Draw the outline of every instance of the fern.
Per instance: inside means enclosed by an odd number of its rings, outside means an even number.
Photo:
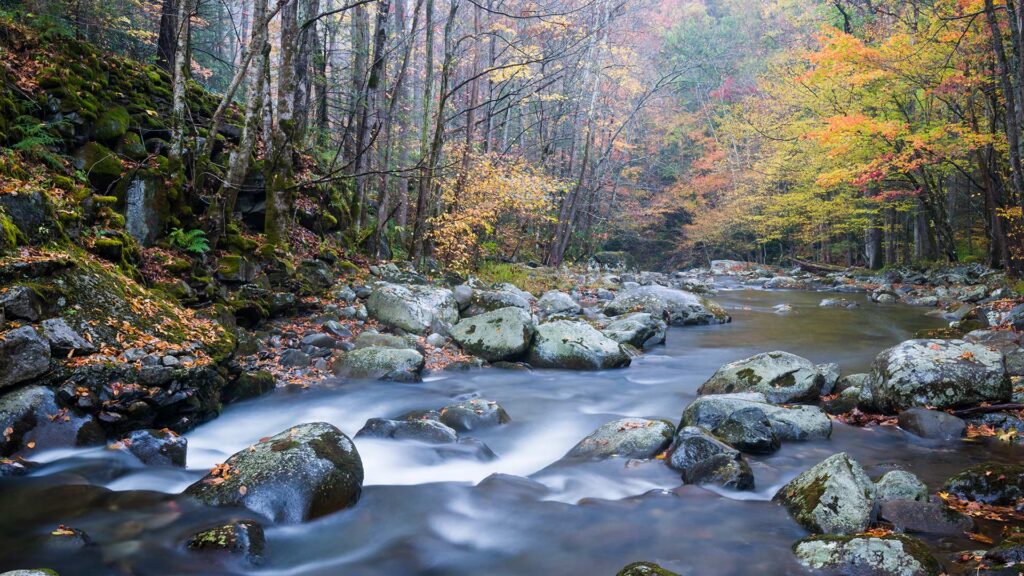
[[[180,228],[174,228],[168,236],[168,239],[172,246],[190,253],[197,254],[203,254],[209,251],[209,245],[204,231],[196,229],[185,231]]]
[[[51,151],[52,148],[62,145],[64,141],[58,136],[54,135],[54,131],[67,121],[53,122],[46,122],[29,115],[20,115],[15,120],[15,132],[20,134],[20,139],[12,145],[12,149],[22,151],[30,157],[48,164],[54,168],[60,168],[62,164],[58,155]]]

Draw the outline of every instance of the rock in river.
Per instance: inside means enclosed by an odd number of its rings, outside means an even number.
[[[1000,464],[992,462],[970,467],[947,480],[944,487],[944,491],[959,499],[995,505],[1015,505],[1019,499],[1024,498],[1024,465],[1014,464]]]
[[[251,563],[257,564],[262,561],[265,553],[266,543],[263,529],[258,522],[250,520],[241,520],[202,531],[191,536],[186,543],[187,549],[203,552],[223,552],[241,556]]]
[[[926,406],[937,408],[957,407],[989,401],[994,402],[1008,401],[1011,396],[1011,383],[1004,366],[1003,355],[984,346],[959,340],[920,339],[906,341],[879,354],[873,364],[868,383],[870,397],[877,408],[884,412],[893,413],[913,407]]]
[[[798,523],[810,532],[832,534],[847,534],[863,532],[871,523],[875,494],[875,487],[858,463],[843,452],[832,456],[799,475],[780,489],[773,500],[783,504]]]
[[[465,432],[492,427],[508,423],[511,419],[506,411],[496,402],[480,399],[471,399],[466,401],[446,406],[439,411],[438,417],[441,422],[459,432]]]
[[[964,434],[966,429],[966,423],[962,419],[942,411],[917,407],[900,412],[898,419],[899,427],[924,439],[947,441],[959,440]]]
[[[693,293],[657,285],[637,287],[621,291],[605,308],[605,313],[611,316],[640,311],[664,318],[670,325],[689,325],[725,323],[731,320],[727,313],[717,304]]]
[[[739,451],[722,442],[700,427],[686,427],[680,429],[673,443],[668,461],[669,466],[682,472],[682,480],[688,484],[713,484],[736,490],[754,490],[753,473]]]
[[[911,500],[923,502],[927,502],[929,498],[928,487],[912,473],[901,470],[894,470],[886,473],[876,482],[876,500],[880,502],[895,500]]]
[[[629,344],[639,349],[643,349],[664,343],[666,338],[667,326],[663,320],[648,313],[639,312],[620,316],[615,318],[601,330],[603,334],[621,344]]]
[[[539,324],[529,352],[528,361],[532,366],[540,368],[561,368],[581,370],[595,370],[624,367],[630,365],[630,359],[618,343],[608,338],[589,324],[581,321],[558,320]]]
[[[738,393],[700,396],[684,410],[680,424],[680,428],[687,426],[700,426],[709,430],[714,430],[737,411],[752,407],[760,409],[767,417],[776,436],[782,441],[820,439],[828,438],[831,434],[832,426],[831,420],[820,408],[812,406],[802,406],[782,407],[767,403],[765,396],[759,393]]]
[[[736,392],[761,392],[771,403],[786,403],[818,399],[825,380],[818,367],[809,360],[786,352],[775,351],[760,354],[724,365],[718,369],[712,377],[700,387],[698,394],[724,394]]]
[[[186,489],[185,494],[211,506],[243,506],[278,522],[295,523],[323,516],[354,505],[360,497],[363,480],[363,469],[360,457],[351,440],[334,426],[324,423],[310,423],[296,426],[232,455],[226,462]]]
[[[388,380],[407,382],[418,382],[425,362],[423,356],[415,350],[409,349],[387,348],[376,348],[360,348],[345,353],[338,358],[335,364],[334,371],[337,376],[355,379],[365,379]]]
[[[817,573],[872,576],[939,576],[940,566],[922,542],[910,537],[896,534],[890,534],[885,536],[814,536],[798,541],[794,546],[794,552],[800,562]]]
[[[458,434],[454,429],[437,420],[425,418],[414,418],[394,420],[379,418],[372,418],[356,433],[356,438],[367,437],[402,440],[412,440],[432,444],[439,444],[454,443],[458,441]]]
[[[517,307],[506,307],[463,319],[450,330],[451,337],[465,350],[469,353],[489,361],[511,360],[522,356],[529,346],[535,330],[535,325],[531,314]]]
[[[665,421],[639,418],[625,418],[604,424],[581,441],[567,453],[566,458],[604,459],[614,457],[637,459],[651,459],[669,446],[674,433],[674,426]]]
[[[386,283],[380,283],[375,286],[366,303],[369,316],[389,326],[417,334],[422,334],[441,326],[450,326],[459,320],[458,308],[455,298],[450,290],[421,285],[402,285]]]

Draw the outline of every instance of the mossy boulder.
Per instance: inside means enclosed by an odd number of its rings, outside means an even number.
[[[438,413],[438,419],[443,423],[459,432],[465,432],[493,427],[505,424],[511,421],[510,415],[496,402],[482,399],[471,399],[443,407]]]
[[[240,556],[252,564],[258,564],[262,562],[266,553],[266,542],[263,527],[258,523],[251,520],[242,520],[204,530],[189,537],[185,546],[190,550],[198,552],[219,552]]]
[[[118,194],[122,211],[124,215],[126,232],[142,246],[152,246],[163,233],[167,225],[172,203],[171,194],[164,176],[157,170],[139,170],[123,187]]]
[[[784,505],[799,524],[811,532],[830,534],[849,534],[862,532],[871,524],[875,495],[875,487],[858,463],[843,452],[832,456],[799,475],[779,490],[772,500]]]
[[[942,490],[959,499],[994,505],[1015,505],[1024,495],[1024,465],[989,462],[970,467],[947,480]]]
[[[731,318],[719,305],[694,293],[657,285],[648,285],[621,291],[605,308],[605,313],[612,316],[635,312],[645,312],[663,318],[670,324],[679,326],[688,325],[717,324],[729,322]]]
[[[256,274],[256,267],[241,255],[223,255],[218,261],[215,274],[218,280],[229,283],[240,284],[252,282]]]
[[[466,352],[490,361],[512,360],[523,355],[529,346],[535,330],[535,324],[531,315],[520,308],[507,307],[463,319],[450,330],[451,336]]]
[[[604,335],[622,344],[628,344],[640,349],[644,349],[664,343],[667,335],[667,325],[663,320],[645,312],[639,312],[623,315],[615,318],[601,330]]]
[[[255,444],[231,456],[225,463],[228,472],[216,475],[212,472],[186,489],[185,494],[211,506],[243,506],[276,522],[295,523],[320,517],[353,506],[362,494],[363,468],[359,454],[351,440],[334,426],[324,423],[310,423],[296,426]]]
[[[941,567],[922,542],[904,535],[890,534],[883,536],[813,536],[799,541],[792,547],[800,563],[818,573],[853,575],[891,576],[939,576]]]
[[[760,392],[772,403],[789,403],[803,401],[816,400],[820,395],[824,379],[817,366],[809,360],[784,351],[775,351],[760,354],[722,366],[698,389],[698,394],[725,394],[737,392]]]
[[[582,440],[567,453],[566,459],[604,459],[614,457],[637,459],[650,459],[662,452],[671,443],[675,430],[673,425],[663,420],[636,418],[624,418],[604,424]]]
[[[105,193],[121,178],[123,171],[122,163],[115,152],[97,142],[89,142],[77,149],[72,156],[72,161],[75,168],[84,172],[92,186],[99,191]]]
[[[739,393],[700,396],[684,410],[679,427],[698,426],[711,430],[715,430],[738,411],[753,407],[761,410],[768,419],[774,433],[780,441],[796,441],[824,439],[831,435],[833,421],[817,406],[778,406],[768,403],[764,395],[757,393]]]
[[[578,321],[560,320],[539,324],[528,354],[528,361],[532,366],[540,368],[556,368],[582,370],[596,370],[628,367],[632,360],[619,343],[607,337],[586,322]]]
[[[417,350],[407,349],[373,347],[356,349],[345,353],[335,361],[334,372],[337,376],[353,379],[366,379],[411,382],[419,381],[421,372],[424,366],[424,358]]]
[[[137,132],[127,132],[119,139],[116,149],[119,153],[133,160],[140,161],[144,159],[147,155],[147,151],[145,145],[140,136]]]
[[[122,106],[117,105],[109,107],[101,113],[93,125],[93,136],[97,141],[114,143],[125,134],[129,128],[130,118],[128,111]]]
[[[276,381],[274,375],[267,371],[262,370],[258,371],[246,371],[239,375],[224,391],[224,398],[225,402],[230,402],[253,398],[263,395],[270,392],[275,389]]]
[[[445,329],[459,320],[458,306],[450,290],[422,285],[405,285],[386,283],[378,283],[373,289],[366,303],[367,311],[370,317],[388,326],[416,334],[422,334],[430,330]]]
[[[23,192],[10,194],[0,194],[0,232],[2,236],[0,243],[8,248],[12,248],[18,243],[19,239],[33,243],[43,242],[55,236],[59,229],[59,224],[51,217],[52,209],[48,200],[44,194],[39,192]]]
[[[753,490],[755,486],[753,472],[739,451],[716,438],[700,427],[684,427],[679,429],[670,449],[670,454],[667,461],[669,466],[681,472],[683,481],[688,484],[712,484],[735,490]]]

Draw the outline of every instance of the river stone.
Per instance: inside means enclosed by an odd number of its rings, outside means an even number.
[[[568,315],[575,315],[580,313],[581,309],[580,305],[575,302],[569,294],[555,290],[551,290],[543,294],[537,303],[540,313],[546,316],[563,314]]]
[[[19,570],[7,571],[0,574],[0,576],[60,576],[56,571],[49,569],[17,569]]]
[[[690,325],[726,323],[731,320],[727,313],[717,304],[693,293],[657,285],[649,285],[623,290],[605,307],[605,313],[611,316],[615,316],[633,312],[642,311],[664,319],[671,325]]]
[[[918,406],[927,406],[938,408],[956,407],[984,402],[1004,402],[1010,400],[1012,388],[1004,366],[1003,355],[984,346],[959,340],[920,339],[906,341],[879,354],[873,364],[868,384],[871,399],[876,407],[883,412],[892,413]]]
[[[531,305],[532,298],[526,298],[519,293],[507,290],[474,290],[469,306],[464,310],[463,315],[469,317],[504,308],[512,307],[521,309],[529,314],[532,310]]]
[[[715,429],[733,413],[744,408],[755,407],[763,411],[767,417],[778,439],[782,441],[824,439],[830,436],[832,428],[831,420],[820,408],[813,406],[802,406],[782,407],[767,403],[764,395],[759,393],[738,393],[700,396],[683,411],[680,427],[700,426],[710,430]]]
[[[187,445],[187,439],[168,430],[137,430],[115,445],[119,444],[130,453],[137,457],[143,464],[158,466],[173,466],[184,467],[186,463]]]
[[[424,357],[417,351],[409,349],[383,348],[360,348],[345,353],[339,356],[335,363],[334,372],[337,376],[353,379],[366,379],[387,380],[407,382],[416,382],[420,380],[420,375],[425,363]]]
[[[5,318],[9,320],[22,320],[30,322],[37,322],[42,315],[39,299],[34,291],[26,286],[15,285],[8,288],[0,294],[0,307]]]
[[[717,370],[713,376],[700,387],[697,394],[726,394],[736,392],[761,392],[771,403],[786,403],[818,399],[825,380],[817,366],[807,359],[783,351],[775,351],[760,354],[724,365]]]
[[[639,349],[643,349],[665,343],[667,331],[667,324],[659,318],[644,312],[639,312],[620,316],[615,318],[600,331],[606,336],[622,344],[629,344]]]
[[[202,531],[191,536],[186,543],[187,549],[204,552],[224,552],[241,556],[251,563],[256,564],[262,561],[265,553],[266,545],[264,530],[260,524],[251,520],[241,520]]]
[[[876,491],[876,501],[880,502],[894,500],[911,500],[927,502],[929,498],[928,488],[919,478],[910,472],[899,470],[894,470],[886,473],[875,483]]]
[[[594,370],[627,367],[630,363],[630,358],[618,343],[606,337],[588,323],[580,321],[559,320],[538,325],[528,356],[529,365],[540,368],[559,368],[581,370]]]
[[[386,325],[416,334],[422,334],[439,326],[450,326],[459,320],[458,307],[451,290],[420,285],[402,285],[386,283],[378,283],[374,287],[366,303],[367,311],[370,317]]]
[[[296,426],[232,455],[225,463],[229,468],[225,475],[214,476],[212,472],[186,489],[184,493],[210,506],[243,506],[276,522],[295,523],[323,516],[354,505],[360,497],[363,480],[363,467],[358,452],[350,439],[334,426],[324,423],[310,423]]]
[[[699,427],[686,427],[680,429],[673,443],[668,461],[669,466],[682,472],[682,480],[688,484],[713,484],[736,490],[754,490],[753,473],[739,451],[727,445]]]
[[[376,348],[412,349],[416,346],[406,338],[401,336],[390,334],[383,334],[367,331],[359,334],[352,342],[355,349]]]
[[[991,549],[984,555],[984,559],[989,563],[1014,566],[1024,563],[1024,534],[1017,533],[1010,535],[997,546]],[[1020,570],[1018,566],[1018,569],[1006,573],[1009,574],[1019,574]]]
[[[47,372],[50,362],[50,345],[30,326],[22,326],[5,332],[0,338],[0,389],[18,384],[35,378]]]
[[[535,331],[535,324],[530,313],[520,308],[506,307],[463,319],[450,330],[451,337],[467,352],[489,361],[511,360],[520,357],[526,352]]]
[[[628,565],[618,572],[616,576],[679,576],[677,573],[669,571],[654,563],[648,562],[637,562]]]
[[[943,490],[959,499],[995,505],[1015,505],[1019,499],[1024,498],[1024,465],[989,462],[967,468],[946,481]]]
[[[713,434],[728,444],[741,451],[754,454],[770,454],[780,449],[780,442],[771,424],[763,410],[758,407],[751,406],[734,411],[712,430]]]
[[[371,418],[356,434],[356,438],[367,437],[405,440],[414,440],[426,443],[435,444],[453,443],[458,441],[458,436],[456,431],[442,422],[433,419],[421,418],[414,418],[399,420],[393,420],[378,418]]]
[[[505,410],[496,402],[480,399],[471,399],[466,401],[450,405],[440,409],[438,417],[440,421],[458,432],[466,432],[474,430],[490,428],[508,423],[511,419]]]
[[[947,441],[958,440],[965,435],[966,423],[962,419],[942,411],[917,407],[900,412],[898,419],[899,426],[903,429],[922,438]]]
[[[901,532],[914,533],[925,533],[943,536],[959,536],[974,529],[974,522],[971,517],[952,510],[942,503],[907,500],[888,500],[879,503],[879,519],[892,524],[895,529]]]
[[[47,421],[49,417],[57,413],[57,407],[53,390],[40,385],[33,385],[20,388],[0,395],[0,456],[7,456],[17,451],[20,447],[25,434],[37,426]]]
[[[923,543],[910,537],[896,534],[883,536],[812,536],[799,541],[792,547],[799,562],[818,573],[852,576],[939,576],[940,567]]]
[[[675,428],[666,421],[638,418],[624,418],[604,424],[577,444],[567,453],[566,458],[604,459],[614,457],[637,459],[650,459],[663,451],[671,443]]]
[[[806,289],[809,287],[808,283],[790,276],[775,276],[764,283],[763,287],[766,289],[780,289],[799,290]]]
[[[858,463],[850,458],[846,453],[838,453],[802,473],[780,489],[772,500],[782,503],[801,526],[814,533],[843,534],[863,532],[871,523],[875,492],[875,487]]]
[[[48,342],[52,353],[65,357],[72,352],[77,355],[88,354],[96,351],[96,347],[71,328],[64,319],[60,317],[43,320],[42,325],[43,335]]]

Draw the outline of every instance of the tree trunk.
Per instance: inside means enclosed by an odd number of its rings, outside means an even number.
[[[172,72],[176,49],[178,28],[177,24],[178,4],[175,0],[163,0],[161,7],[161,13],[157,46],[157,65],[168,72]]]
[[[190,37],[190,20],[192,13],[192,0],[179,0],[176,21],[179,25],[175,37],[175,55],[172,80],[171,143],[170,158],[175,165],[175,169],[180,169],[183,152],[185,146],[187,82],[189,78],[190,64],[188,56],[188,48]]]

